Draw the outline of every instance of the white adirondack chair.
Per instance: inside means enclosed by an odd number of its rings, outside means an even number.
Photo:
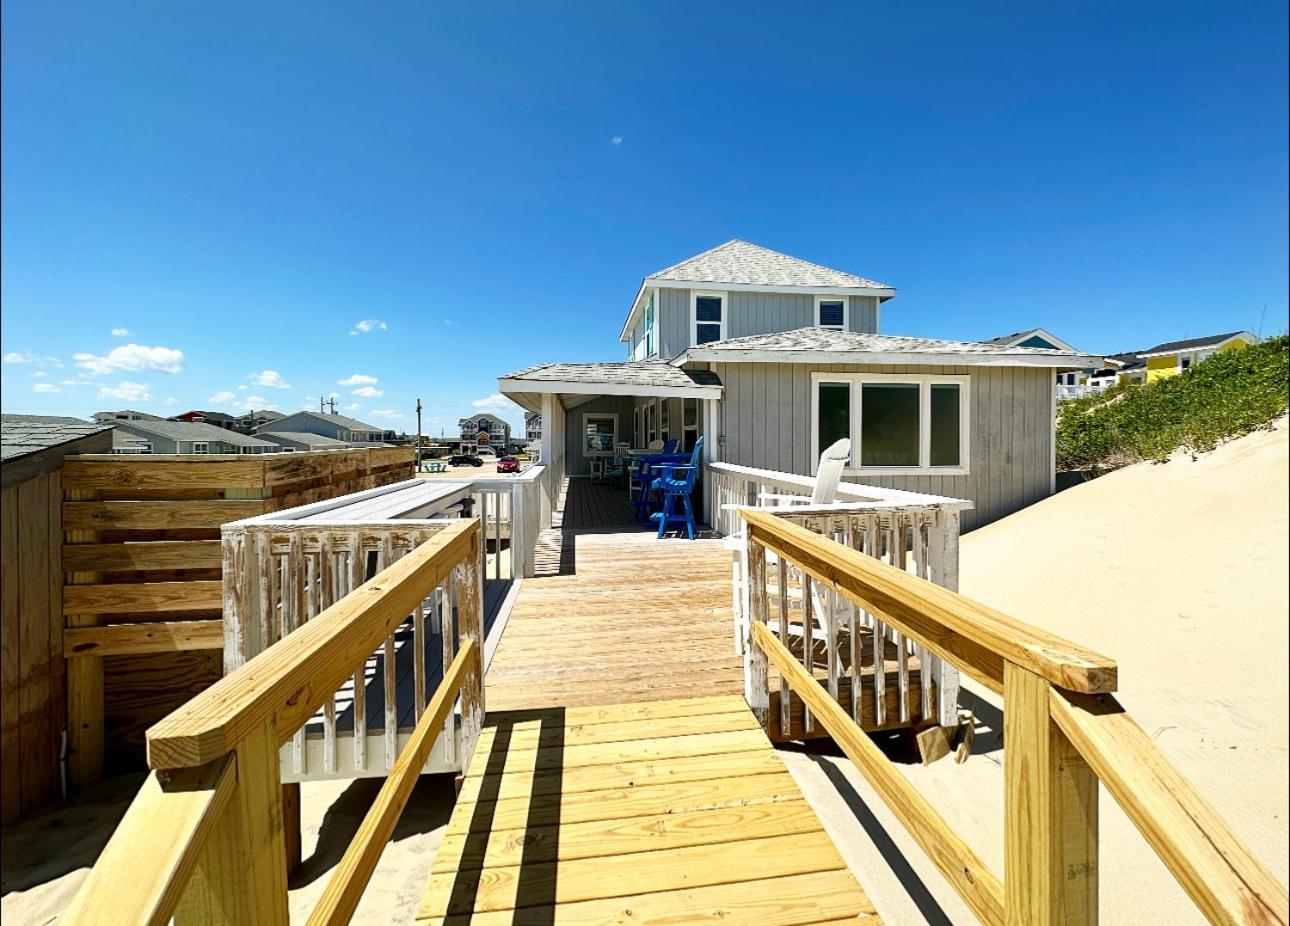
[[[830,504],[835,501],[844,468],[850,457],[850,439],[842,438],[823,451],[817,465],[815,482],[809,497],[762,492],[758,494],[758,507],[772,509],[807,504],[813,505]],[[724,539],[725,545],[733,554],[732,573],[734,634],[737,654],[743,654],[747,632],[748,604],[745,584],[746,528]],[[825,610],[823,601],[818,594],[814,594],[814,617],[822,633],[826,632],[823,622]]]

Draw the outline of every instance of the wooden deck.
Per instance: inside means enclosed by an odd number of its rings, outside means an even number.
[[[709,922],[788,924],[879,921],[871,902],[851,874],[739,695],[626,705],[552,708],[490,713],[416,915],[419,924],[568,924]]]

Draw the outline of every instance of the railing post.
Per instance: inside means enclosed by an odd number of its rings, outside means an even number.
[[[1005,908],[1009,926],[1055,926],[1059,924],[1096,924],[1098,920],[1098,779],[1049,714],[1050,683],[1034,673],[1007,662],[1004,673],[1005,857]]]
[[[206,844],[174,916],[178,926],[189,924],[288,924],[287,862],[276,730],[271,721],[245,737],[235,749],[236,785]]]
[[[748,533],[746,544],[746,600],[750,606],[745,631],[748,635],[744,648],[745,672],[745,699],[763,729],[767,729],[769,702],[767,656],[756,642],[752,629],[753,624],[765,624],[767,619],[767,579],[765,547]]]
[[[483,678],[484,670],[484,638],[482,616],[482,575],[478,567],[480,556],[477,548],[482,546],[481,529],[472,533],[471,548],[461,563],[461,580],[457,584],[459,627],[461,640],[472,639],[476,641],[476,662],[463,685],[461,693],[461,775],[465,775],[481,730],[485,711]]]

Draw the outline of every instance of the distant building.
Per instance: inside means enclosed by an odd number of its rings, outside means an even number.
[[[102,411],[94,413],[93,420],[99,423],[112,423],[120,421],[157,421],[166,420],[161,416],[128,409],[119,411]]]
[[[525,414],[525,437],[526,443],[540,442],[541,438],[541,432],[542,420],[540,412],[529,412]]]
[[[340,450],[352,448],[353,444],[324,435],[302,432],[291,432],[263,431],[255,436],[261,439],[269,441],[278,445],[286,451]]]
[[[989,340],[983,343],[1005,347],[1021,347],[1060,350],[1078,352],[1074,347],[1041,328],[1036,328],[1025,331],[1014,333]]]
[[[283,447],[272,442],[204,422],[158,420],[154,421],[118,421],[113,437],[113,452],[132,454],[177,454],[184,455],[273,453],[281,451]]]
[[[482,413],[459,420],[462,452],[476,452],[480,449],[488,448],[504,452],[510,443],[510,425],[502,419],[489,413]]]
[[[1147,383],[1180,374],[1217,352],[1244,348],[1258,342],[1258,338],[1249,331],[1238,331],[1159,344],[1138,353],[1137,357],[1145,362],[1145,378]]]
[[[281,419],[285,415],[276,411],[266,409],[264,410],[253,410],[234,419],[234,428],[242,433],[253,434],[257,429]]]
[[[271,434],[310,434],[319,435],[351,445],[359,446],[396,440],[395,431],[374,426],[344,415],[307,411],[300,411],[280,417],[256,429],[256,436],[271,439]]]
[[[183,421],[191,423],[205,423],[230,430],[234,428],[235,418],[227,413],[216,411],[190,410],[190,411],[171,417],[171,421]]]

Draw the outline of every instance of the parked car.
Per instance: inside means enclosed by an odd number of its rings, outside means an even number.
[[[520,468],[518,460],[515,457],[507,455],[499,459],[496,469],[496,473],[518,473]]]
[[[468,454],[459,454],[450,457],[448,461],[450,465],[457,466],[470,466],[479,467],[483,465],[483,461],[480,457]]]

